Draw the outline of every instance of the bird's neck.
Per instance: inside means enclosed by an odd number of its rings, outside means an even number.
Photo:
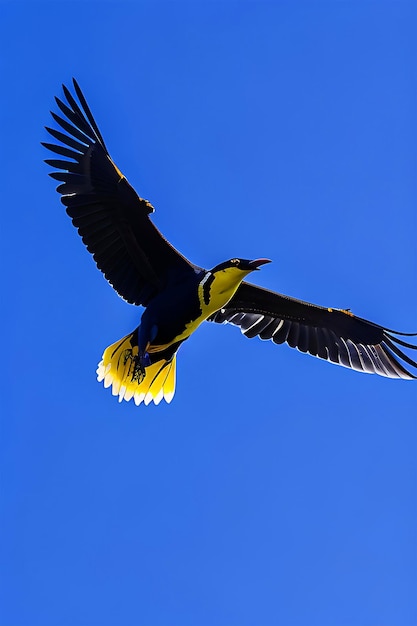
[[[226,305],[236,292],[246,273],[234,268],[227,268],[227,269],[215,272],[208,271],[199,284],[198,289],[198,295],[203,319],[208,319],[206,318]]]

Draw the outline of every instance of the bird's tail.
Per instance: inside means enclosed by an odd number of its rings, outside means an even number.
[[[97,378],[99,382],[104,381],[104,387],[112,387],[112,394],[118,397],[120,403],[123,399],[127,401],[133,399],[136,405],[140,405],[142,400],[146,406],[153,401],[157,406],[163,398],[169,403],[174,396],[175,388],[176,355],[174,354],[169,360],[161,359],[145,367],[144,375],[138,369],[137,365],[138,347],[132,343],[133,332],[107,348],[104,352],[97,370]]]

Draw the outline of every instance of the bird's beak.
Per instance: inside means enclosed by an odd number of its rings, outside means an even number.
[[[259,267],[265,264],[272,262],[270,259],[262,258],[258,259],[256,259],[249,262],[249,265],[251,269],[255,270],[259,269]]]

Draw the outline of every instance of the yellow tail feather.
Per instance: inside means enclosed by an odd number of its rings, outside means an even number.
[[[138,347],[131,344],[133,332],[117,342],[106,348],[97,369],[97,378],[99,382],[104,381],[104,387],[112,387],[112,394],[118,397],[119,401],[133,399],[137,407],[142,401],[146,405],[153,401],[157,406],[163,398],[170,404],[175,392],[176,374],[176,354],[168,361],[163,359],[145,367],[145,377],[140,381],[134,377],[135,363],[134,357],[138,356]]]

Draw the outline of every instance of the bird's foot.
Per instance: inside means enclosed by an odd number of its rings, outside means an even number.
[[[126,364],[128,360],[131,360],[133,364],[133,370],[131,376],[132,383],[134,380],[139,384],[143,381],[146,375],[146,370],[145,368],[151,364],[150,358],[147,352],[141,355],[134,355],[131,350],[126,350],[124,354],[124,364]]]

